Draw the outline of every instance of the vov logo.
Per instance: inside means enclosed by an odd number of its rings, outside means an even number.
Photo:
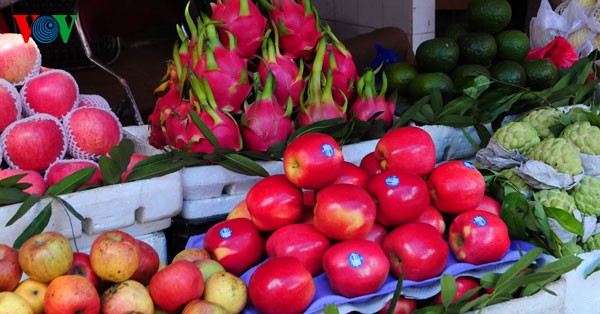
[[[48,16],[16,14],[13,17],[25,42],[28,42],[30,38],[34,39],[36,43],[47,44],[54,42],[60,34],[62,41],[65,45],[68,41],[73,28],[76,17],[76,15],[54,15]],[[69,17],[70,21],[66,22]]]

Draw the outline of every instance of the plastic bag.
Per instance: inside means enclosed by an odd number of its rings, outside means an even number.
[[[541,0],[537,15],[530,20],[530,43],[532,49],[544,47],[550,43],[556,36],[564,36],[570,31],[571,25],[567,18],[558,13],[553,10],[548,0]]]

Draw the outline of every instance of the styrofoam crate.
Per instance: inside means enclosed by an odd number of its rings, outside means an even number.
[[[577,255],[582,259],[582,263],[575,269],[565,274],[566,284],[566,299],[565,306],[567,314],[597,313],[600,308],[600,272],[590,274],[600,263],[600,250],[593,251]]]
[[[95,236],[105,231],[116,229],[130,231],[135,236],[165,229],[169,227],[171,218],[179,214],[183,206],[182,201],[183,190],[180,171],[155,178],[100,187],[93,189],[66,194],[60,196],[85,218],[82,223],[64,209],[57,203],[53,203],[51,219],[44,231],[56,231],[71,239],[75,239],[80,247],[85,247],[85,243],[91,243]],[[3,228],[0,234],[0,243],[11,245],[29,224],[51,200],[46,198],[32,207],[27,213],[11,226]],[[0,225],[4,226],[19,208],[21,204],[0,207]]]

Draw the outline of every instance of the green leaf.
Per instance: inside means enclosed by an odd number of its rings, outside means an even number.
[[[434,306],[430,306],[419,308],[412,312],[412,314],[442,314],[446,313],[446,308],[442,305],[432,305]]]
[[[19,175],[14,175],[0,180],[0,187],[13,187],[24,177],[28,175],[26,174],[17,174]]]
[[[328,134],[330,131],[343,126],[344,122],[342,118],[336,118],[334,119],[329,119],[315,122],[305,126],[299,128],[293,133],[292,133],[288,139],[288,144],[296,138],[304,134],[311,133],[319,132]]]
[[[535,272],[537,273],[526,274],[515,277],[511,280],[498,285],[494,292],[499,295],[506,294],[511,294],[517,289],[522,286],[537,283],[543,282],[555,276],[553,273],[545,272]]]
[[[488,294],[483,294],[477,298],[462,305],[459,310],[458,312],[461,313],[465,313],[470,310],[477,309],[487,306],[488,303],[490,303],[492,295]]]
[[[536,226],[537,224],[539,230],[546,238],[550,238],[553,233],[553,232],[550,227],[546,213],[543,206],[538,202],[536,201],[534,204],[534,213],[536,220]]]
[[[427,103],[430,99],[430,96],[425,96],[416,102],[406,110],[404,114],[393,124],[392,129],[398,128],[399,127],[404,126],[409,123],[413,119],[415,114],[419,112],[422,106]]]
[[[581,258],[572,255],[563,257],[553,262],[547,264],[537,270],[538,272],[542,272],[553,273],[555,276],[543,282],[531,284],[526,286],[521,293],[521,296],[528,296],[532,295],[536,293],[546,286],[550,282],[554,281],[564,274],[576,268],[581,264],[582,260]]]
[[[583,236],[584,232],[583,225],[570,213],[564,210],[558,208],[550,207],[544,207],[547,217],[553,218],[566,230],[579,236]]]
[[[464,111],[468,109],[473,108],[476,103],[475,99],[465,96],[461,96],[454,99],[447,103],[439,114],[439,116],[444,116],[450,114],[455,114],[464,113]]]
[[[123,139],[118,145],[111,147],[110,152],[110,157],[119,167],[122,172],[126,170],[135,149],[133,141],[127,139]]]
[[[1,188],[0,189],[0,206],[9,205],[22,202],[26,200],[29,196],[29,194],[24,192],[20,189],[13,187],[3,187]]]
[[[442,96],[442,95],[439,89],[434,89],[431,93],[431,100],[430,102],[433,116],[437,118],[441,112],[444,106],[444,102]]]
[[[45,194],[47,196],[55,196],[68,193],[74,192],[78,188],[91,179],[94,174],[96,170],[94,167],[85,167],[67,176],[61,180],[57,183],[53,185],[48,188]]]
[[[339,310],[337,306],[334,304],[327,304],[325,305],[324,306],[324,314],[339,314]]]
[[[476,294],[481,290],[480,286],[468,290],[467,292],[466,292],[453,303],[449,306],[448,312],[456,313],[456,312],[460,313],[464,304],[472,297]]]
[[[42,196],[38,194],[31,194],[21,205],[11,219],[7,222],[6,227],[10,226],[20,219],[23,216],[37,203],[41,200]]]
[[[463,93],[472,99],[477,99],[482,93],[488,89],[491,83],[489,79],[485,75],[481,75],[474,78],[473,80],[466,84],[465,88],[463,89]]]
[[[106,156],[101,156],[98,161],[99,167],[102,175],[103,183],[106,185],[118,184],[117,183],[121,182],[121,177],[124,170],[120,167],[116,161]]]
[[[584,64],[582,71],[578,73],[576,79],[576,83],[581,86],[585,83],[589,76],[592,71],[593,62],[590,62],[588,59]]]
[[[215,149],[219,147],[220,147],[220,145],[215,135],[201,119],[198,114],[193,110],[189,110],[188,112],[194,124],[201,132],[204,136]]]
[[[527,226],[524,220],[524,211],[529,211],[529,203],[524,195],[519,192],[512,192],[506,195],[502,203],[500,214],[501,218],[507,225],[511,237],[519,239],[527,239]]]
[[[390,302],[390,306],[389,306],[387,311],[386,314],[393,314],[395,311],[397,304],[397,302],[400,296],[403,284],[404,274],[403,272],[398,279],[396,285],[392,298]]]
[[[129,182],[147,179],[158,177],[178,171],[182,169],[185,165],[185,160],[162,160],[154,163],[143,165],[138,167],[134,167],[127,177],[125,181]]]
[[[493,288],[495,287],[497,282],[501,275],[502,274],[496,273],[487,273],[480,278],[480,284],[485,288]]]
[[[49,202],[36,217],[25,229],[18,237],[13,244],[13,248],[19,249],[26,240],[35,235],[41,233],[45,229],[49,222],[52,212],[51,202]]]
[[[441,291],[442,303],[447,309],[456,295],[457,291],[457,287],[455,279],[452,275],[444,274],[441,278]]]
[[[61,203],[61,205],[65,207],[69,213],[71,213],[74,217],[80,221],[84,221],[85,218],[78,212],[75,209],[70,203],[66,201],[62,198],[58,197],[56,197],[56,200]]]
[[[534,248],[528,252],[517,261],[507,270],[499,277],[496,286],[496,288],[500,287],[504,285],[514,279],[522,270],[526,268],[534,262],[544,251],[540,248]]]
[[[229,154],[224,156],[224,159],[218,162],[222,166],[227,169],[235,172],[245,174],[251,176],[257,176],[266,177],[270,175],[261,165],[254,161],[248,158],[241,155],[235,154]]]
[[[437,124],[451,126],[451,127],[460,128],[469,127],[475,124],[476,120],[472,117],[468,116],[455,115],[453,114],[449,114],[442,117],[441,117],[437,120]]]
[[[474,127],[477,133],[480,140],[480,147],[485,147],[488,145],[490,138],[491,140],[492,135],[488,129],[487,127],[482,124],[475,124]]]

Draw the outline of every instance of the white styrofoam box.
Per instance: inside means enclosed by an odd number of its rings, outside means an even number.
[[[159,257],[160,262],[166,265],[168,264],[167,246],[167,242],[165,234],[161,231],[156,231],[158,232],[153,232],[137,236],[133,236],[138,240],[141,240],[148,244],[153,248],[154,248],[157,253]],[[84,249],[80,249],[79,251],[89,254],[93,241],[86,245]]]
[[[147,155],[154,155],[162,153],[163,151],[152,146],[148,142],[148,138],[150,133],[148,125],[142,125],[138,126],[129,126],[123,127],[123,134],[124,138],[130,139],[134,144],[136,154],[137,153]]]
[[[45,231],[57,231],[70,239],[74,239],[82,244],[86,243],[102,232],[114,229],[124,230],[131,230],[134,236],[165,229],[170,226],[170,219],[181,211],[183,190],[180,171],[160,177],[100,187],[92,189],[66,194],[60,196],[85,218],[82,223],[55,202],[52,207],[52,216]],[[0,234],[0,243],[11,245],[15,240],[51,199],[45,198],[30,209],[27,213],[11,226],[3,228]],[[22,204],[14,204],[0,208],[0,225],[4,226]]]
[[[600,308],[600,271],[589,275],[600,263],[600,250],[596,250],[590,252],[578,255],[583,261],[577,268],[565,274],[564,277],[566,280],[566,292],[565,313],[570,314],[576,314],[597,313]]]
[[[479,310],[467,313],[473,314],[477,313],[492,314],[507,314],[505,313],[518,314],[545,313],[565,313],[566,278],[560,278],[560,279],[547,285],[546,289],[555,293],[557,295],[553,295],[543,290],[531,296],[515,299],[505,302],[492,305]]]

